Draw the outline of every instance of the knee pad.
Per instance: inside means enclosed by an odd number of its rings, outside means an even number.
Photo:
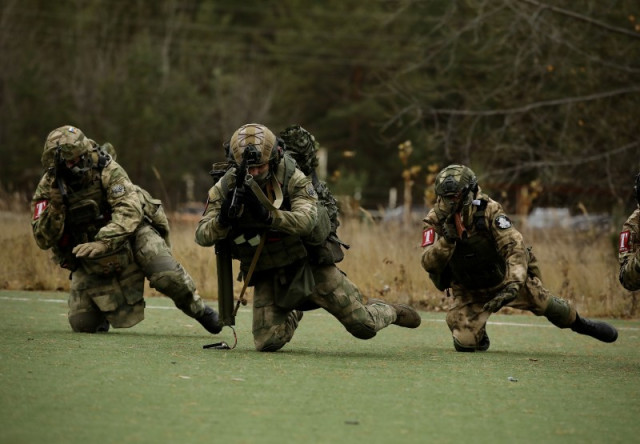
[[[358,323],[347,327],[348,332],[355,337],[359,339],[365,340],[373,338],[376,334],[376,332],[373,328],[361,323]]]
[[[454,335],[453,340],[455,350],[459,352],[467,352],[484,351],[488,350],[490,346],[490,342],[489,337],[485,334],[479,344],[473,345],[462,344]]]
[[[575,311],[570,306],[568,302],[555,296],[550,296],[548,305],[543,314],[551,323],[560,328],[569,328],[575,319]]]
[[[104,332],[108,331],[109,327],[109,324],[105,317],[101,312],[93,311],[88,311],[86,312],[76,313],[69,315],[68,319],[72,329],[75,332],[89,333]]]

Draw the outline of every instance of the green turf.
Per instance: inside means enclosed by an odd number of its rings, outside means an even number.
[[[231,351],[203,350],[201,346],[219,339],[205,333],[197,323],[171,307],[167,298],[149,298],[145,321],[131,329],[117,330],[101,335],[72,334],[67,322],[63,293],[33,293],[0,291],[0,443],[258,443],[281,442],[332,443],[453,442],[618,443],[637,442],[640,431],[640,321],[613,321],[621,329],[618,343],[606,344],[556,328],[533,316],[492,316],[488,330],[493,344],[487,353],[463,354],[454,352],[443,313],[423,313],[423,325],[415,331],[391,326],[367,342],[352,338],[336,320],[322,311],[307,312],[292,342],[277,353],[255,353],[250,333],[250,312],[243,309],[238,318],[239,347]],[[231,331],[225,327],[221,339],[231,341]]]

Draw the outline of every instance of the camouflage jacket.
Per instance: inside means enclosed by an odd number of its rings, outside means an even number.
[[[468,212],[463,215],[463,222],[466,228],[469,239],[475,236],[488,236],[498,255],[503,259],[506,266],[504,278],[497,288],[501,288],[511,284],[521,285],[526,281],[529,262],[529,257],[521,233],[515,229],[500,204],[479,191],[477,199],[471,204]],[[424,220],[422,243],[423,251],[421,260],[423,268],[428,272],[434,274],[441,274],[450,262],[456,248],[456,244],[449,243],[444,239],[443,223],[438,217],[436,208],[433,208]],[[480,230],[474,221],[474,217],[479,210],[479,205],[483,200],[486,205],[484,212],[484,223],[485,229]],[[452,282],[454,288],[460,285]]]
[[[285,204],[282,208],[271,212],[273,221],[269,229],[293,235],[305,236],[312,232],[317,222],[317,196],[310,179],[297,168],[288,183],[287,190],[283,190],[286,195]],[[225,197],[221,179],[209,190],[207,205],[205,212],[197,227],[195,239],[200,246],[212,246],[217,241],[226,237],[232,228],[221,226],[218,222],[218,217],[222,203]],[[285,167],[282,161],[278,166],[275,177],[281,185],[284,181]],[[231,169],[226,175],[235,176],[235,169]]]
[[[631,291],[640,289],[640,208],[637,208],[630,216],[624,224],[619,239],[619,255],[618,255],[620,266],[620,281],[625,288]]]
[[[93,240],[105,242],[110,250],[116,250],[127,239],[131,236],[140,225],[143,219],[143,209],[135,187],[131,182],[125,170],[115,161],[110,161],[103,169],[93,168],[90,172],[93,180],[101,182],[104,198],[109,206],[110,218],[95,236]],[[32,229],[37,245],[42,249],[56,249],[65,231],[65,223],[69,217],[64,205],[60,208],[50,204],[51,190],[57,185],[52,171],[47,171],[41,179],[33,196],[31,204],[32,214]],[[67,193],[80,194],[80,198],[85,190],[81,188],[72,190],[67,186]]]

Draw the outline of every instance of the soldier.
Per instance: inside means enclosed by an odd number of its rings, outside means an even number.
[[[149,280],[150,286],[170,297],[178,308],[197,321],[209,332],[215,334],[221,330],[216,312],[205,304],[197,293],[193,279],[172,256],[169,241],[169,225],[159,200],[154,199],[144,190],[133,184],[124,170],[108,153],[113,148],[108,144],[100,148],[76,127],[67,125],[54,130],[47,136],[41,161],[46,170],[38,185],[32,200],[32,229],[37,245],[43,250],[52,249],[54,257],[61,267],[71,270],[71,288],[68,319],[73,331],[91,333],[108,331],[110,325],[116,328],[132,327],[143,320],[145,303],[143,296],[145,276]]]
[[[578,333],[588,335],[604,342],[614,342],[618,335],[617,330],[609,324],[580,317],[568,302],[551,294],[542,284],[539,268],[530,248],[526,248],[521,233],[516,230],[500,205],[480,190],[476,177],[471,169],[462,165],[450,165],[438,173],[435,182],[437,202],[424,220],[422,265],[439,290],[452,289],[454,302],[445,319],[452,333],[455,350],[462,352],[485,351],[491,346],[486,330],[486,323],[490,315],[505,306],[531,311],[538,316],[542,315],[559,328],[569,328]]]
[[[619,279],[624,288],[630,291],[640,290],[640,190],[640,173],[635,177],[634,192],[637,203],[637,207],[624,224],[619,240],[619,254],[620,270]]]
[[[237,166],[231,169],[209,190],[206,211],[197,228],[195,241],[202,246],[212,246],[218,241],[229,238],[233,258],[240,260],[240,272],[250,286],[254,286],[252,329],[256,351],[277,351],[291,340],[305,309],[321,307],[338,319],[353,336],[362,339],[371,339],[380,330],[391,324],[412,328],[419,327],[421,320],[417,312],[408,306],[374,300],[365,305],[358,289],[326,255],[315,255],[311,246],[322,245],[328,238],[331,228],[327,211],[318,201],[317,194],[310,178],[297,168],[294,159],[283,151],[283,143],[265,126],[255,123],[244,125],[234,132],[229,143],[230,153]],[[236,181],[236,174],[242,174],[240,180]]]

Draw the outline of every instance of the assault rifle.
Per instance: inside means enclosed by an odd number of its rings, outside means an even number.
[[[242,160],[236,171],[236,181],[231,203],[229,209],[229,219],[236,219],[240,217],[244,208],[243,198],[245,193],[245,181],[248,174],[248,164],[258,164],[260,160],[261,154],[254,145],[250,144],[244,149]]]

